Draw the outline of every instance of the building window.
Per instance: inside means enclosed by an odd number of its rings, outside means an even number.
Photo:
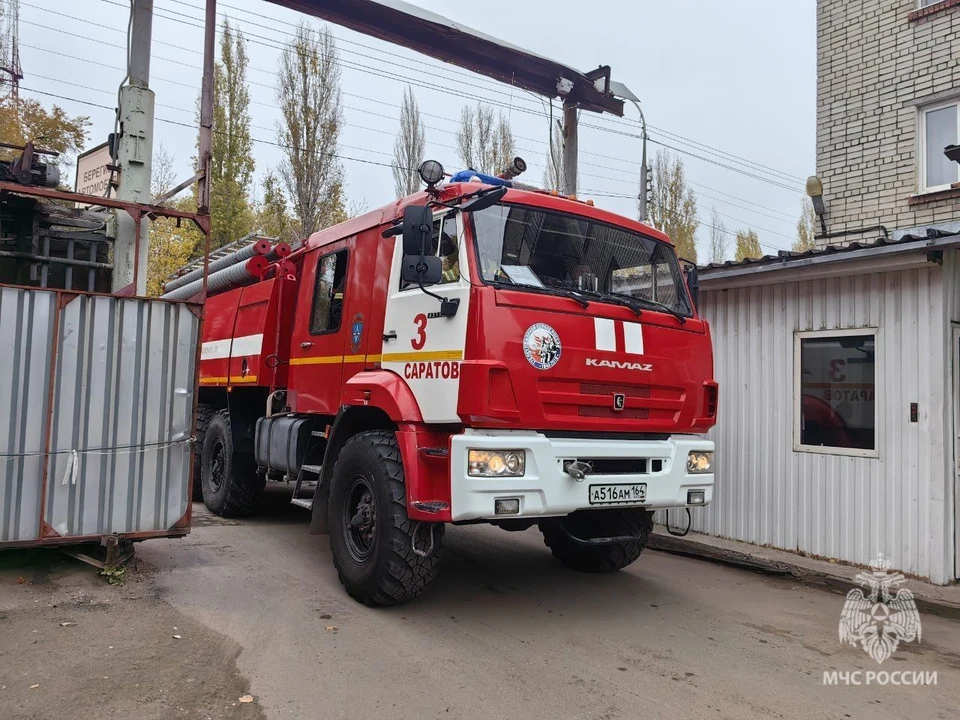
[[[310,333],[314,335],[335,332],[340,329],[344,299],[344,291],[346,282],[347,250],[344,249],[318,258],[315,292],[310,325]]]
[[[877,457],[876,432],[877,418],[876,383],[876,331],[871,329],[797,333],[795,350],[796,384],[796,408],[795,449],[809,452],[869,456]]]
[[[930,6],[942,1],[943,0],[919,0],[918,5],[920,9],[922,9]]]
[[[955,100],[949,103],[923,108],[920,113],[920,191],[931,191],[949,189],[953,183],[960,182],[960,164],[949,160],[943,153],[945,147],[960,143],[960,100]]]

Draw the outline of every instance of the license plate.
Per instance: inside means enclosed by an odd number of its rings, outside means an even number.
[[[646,499],[647,483],[629,484],[589,485],[589,504],[594,505],[625,504],[643,504]]]

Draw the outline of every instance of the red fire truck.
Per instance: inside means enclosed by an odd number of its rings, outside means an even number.
[[[696,315],[694,278],[685,277],[670,239],[653,228],[555,193],[519,189],[498,178],[458,173],[447,184],[438,162],[420,166],[427,190],[313,235],[261,280],[208,298],[201,353],[201,390],[195,476],[207,507],[224,516],[252,511],[267,481],[291,482],[294,503],[312,510],[311,532],[329,535],[334,564],[349,595],[369,605],[389,605],[415,597],[437,573],[445,524],[490,523],[512,531],[538,525],[553,555],[569,567],[588,572],[616,571],[637,559],[652,529],[652,510],[707,505],[713,494],[713,443],[698,436],[715,424],[717,401],[709,327]]]

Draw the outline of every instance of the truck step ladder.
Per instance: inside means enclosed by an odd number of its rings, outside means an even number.
[[[319,487],[319,483],[322,470],[322,466],[318,465],[303,464],[298,473],[291,500],[291,504],[308,509],[312,509],[313,505],[313,497],[302,497],[300,493],[305,480],[315,486],[315,489]],[[315,476],[316,481],[306,480],[306,475],[310,475]]]

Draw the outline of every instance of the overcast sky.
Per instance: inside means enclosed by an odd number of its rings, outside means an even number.
[[[653,140],[682,150],[688,177],[697,193],[701,221],[708,223],[714,205],[729,232],[745,226],[756,229],[766,252],[788,247],[794,237],[805,177],[815,172],[816,46],[815,0],[602,0],[592,3],[559,0],[453,3],[436,0],[413,0],[417,5],[584,71],[605,63],[641,99]],[[549,104],[526,93],[340,27],[334,27],[342,63],[346,123],[341,142],[349,199],[372,209],[395,198],[389,164],[405,82],[413,83],[427,127],[427,155],[456,171],[455,132],[465,94],[503,105],[516,137],[517,151],[530,165],[525,181],[540,184],[547,146]],[[89,147],[101,143],[112,130],[117,88],[123,76],[127,0],[21,0],[20,36],[24,95],[59,104],[70,113],[91,116]],[[203,0],[156,0],[151,78],[157,101],[155,146],[175,156],[180,175],[188,178],[196,137],[194,110],[201,80]],[[280,51],[301,16],[264,0],[219,0],[218,12],[229,17],[249,40],[252,125],[255,158],[257,176],[281,162],[274,123],[279,119],[273,89]],[[617,213],[636,216],[634,197],[637,191],[640,148],[636,111],[630,106],[625,119],[585,114],[581,122],[616,130],[580,129],[580,194]],[[698,234],[701,260],[706,260],[707,227],[703,224]]]

